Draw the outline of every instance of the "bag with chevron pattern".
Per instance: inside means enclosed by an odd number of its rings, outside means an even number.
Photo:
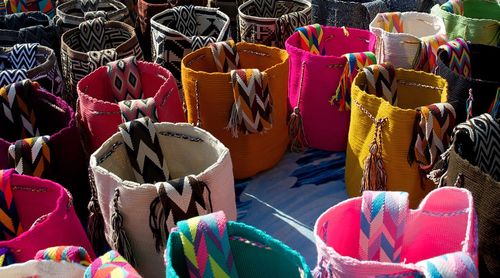
[[[56,9],[56,15],[53,19],[55,24],[58,28],[61,35],[65,32],[71,29],[76,28],[84,21],[102,17],[110,21],[117,21],[126,23],[132,26],[132,24],[127,7],[122,2],[115,0],[70,0],[58,5]]]
[[[285,41],[292,35],[296,28],[311,24],[311,2],[304,0],[290,0],[286,1],[280,0],[249,0],[238,7],[238,18],[240,41],[284,48],[285,46]]]
[[[214,43],[210,46],[199,49],[187,55],[182,61],[182,72],[183,92],[185,97],[188,113],[188,121],[210,132],[230,149],[232,160],[234,164],[234,174],[237,179],[250,177],[260,172],[271,168],[279,162],[286,150],[289,142],[287,124],[287,99],[288,55],[285,50],[266,46],[248,43],[240,43],[236,44],[232,41]]]
[[[37,43],[50,48],[55,51],[57,57],[59,57],[60,49],[60,40],[55,26],[51,18],[47,15],[41,12],[27,12],[23,13],[19,13],[8,15],[0,15],[0,46],[12,46],[19,43]]]
[[[52,181],[24,175],[17,174],[13,168],[8,170],[0,170],[0,268],[16,263],[22,263],[33,259],[38,250],[60,245],[77,245],[89,250],[89,257],[95,258],[90,242],[75,212],[72,196],[67,190],[60,185]],[[0,277],[13,277],[3,275],[0,269]]]
[[[377,63],[374,53],[375,37],[370,31],[349,28],[327,27],[316,24],[299,28],[286,42],[286,49],[289,54],[290,68],[288,86],[289,105],[294,108],[289,125],[292,139],[291,145],[293,151],[302,151],[306,146],[331,151],[345,151],[349,126],[350,106],[350,89],[352,81],[360,69],[366,65]],[[326,120],[335,124],[324,124]]]
[[[65,100],[74,108],[76,104],[77,94],[77,83],[88,74],[100,67],[110,62],[131,56],[135,56],[139,60],[143,59],[142,51],[133,27],[123,22],[111,21],[106,21],[103,17],[81,22],[78,28],[74,28],[64,33],[61,38],[61,60],[62,72],[65,84]]]
[[[92,198],[89,206],[91,213],[89,221],[89,229],[93,243],[99,245],[99,239],[105,238],[112,248],[120,252],[144,277],[165,277],[165,270],[163,260],[163,250],[170,231],[178,221],[220,210],[224,210],[230,219],[236,219],[236,210],[231,158],[228,149],[219,141],[207,132],[189,124],[154,123],[148,118],[143,118],[120,125],[118,132],[109,139],[90,158],[91,178],[94,182]],[[105,231],[105,235],[99,234]]]
[[[351,118],[348,136],[345,179],[347,191],[350,197],[359,196],[364,190],[403,191],[410,193],[410,204],[412,208],[436,185],[426,177],[443,152],[450,146],[450,136],[455,123],[455,111],[452,105],[445,102],[447,98],[447,82],[439,76],[419,71],[400,69],[395,69],[391,64],[380,64],[365,67],[356,77],[353,83],[351,93]]]
[[[242,223],[230,221],[228,222],[223,212],[219,211],[214,213],[178,222],[177,227],[171,234],[168,240],[165,256],[167,267],[167,277],[171,278],[186,277],[228,277],[232,278],[269,277],[312,278],[311,272],[304,259],[299,253],[260,230]]]
[[[48,15],[51,18],[55,16],[56,0],[33,0],[29,1],[23,0],[5,0],[0,2],[0,15],[20,13],[38,11]]]
[[[439,46],[447,42],[446,30],[442,18],[425,13],[409,12],[379,13],[370,24],[370,30],[377,36],[377,43],[375,48],[377,59],[379,63],[390,63],[399,68],[414,69],[429,72],[433,72],[437,65],[436,61],[437,51]]]
[[[74,246],[57,246],[39,250],[36,254],[34,258],[26,262],[13,264],[4,267],[0,267],[0,276],[5,277],[15,277],[60,278],[91,278],[108,277],[131,278],[139,278],[141,277],[133,267],[117,252],[112,250],[93,260],[85,248]]]
[[[441,5],[437,4],[431,9],[431,13],[440,17],[443,19],[449,39],[462,38],[472,43],[496,46],[500,45],[500,2],[492,0],[451,0]]]
[[[318,256],[318,262],[314,273],[315,277],[423,277],[433,278],[444,277],[450,278],[469,277],[478,277],[477,249],[478,245],[477,222],[473,198],[469,190],[450,187],[445,187],[430,192],[415,210],[409,209],[408,193],[393,191],[364,191],[362,197],[349,199],[334,206],[322,214],[315,223],[314,231]]]
[[[136,57],[132,56],[108,64],[91,73],[78,82],[78,94],[77,117],[84,136],[88,151],[92,153],[101,146],[103,142],[113,135],[120,124],[146,116],[157,122],[184,122],[185,118],[175,79],[171,73],[159,65],[141,61],[136,61]]]
[[[27,44],[16,44],[12,47],[0,47],[0,86],[2,87],[26,79],[38,82],[44,89],[57,96],[62,96],[64,85],[57,61],[58,60],[53,50],[47,47],[34,43]]]
[[[87,176],[87,167],[73,110],[61,98],[57,97],[42,89],[38,83],[24,80],[1,88],[0,90],[0,169],[15,168],[18,173],[53,180],[64,186],[75,196],[75,209],[84,224],[87,218],[86,205],[90,197]]]
[[[156,63],[161,65],[171,72],[172,72],[177,81],[180,89],[181,85],[181,61],[183,57],[191,52],[215,42],[225,41],[230,38],[229,30],[230,22],[229,17],[217,9],[198,6],[178,6],[171,9],[168,9],[156,15],[151,19],[152,47],[152,60]]]
[[[462,39],[458,38],[440,47],[437,62],[438,66],[436,70],[437,74],[446,79],[449,87],[448,102],[454,105],[457,113],[457,122],[461,123],[470,118],[486,113],[490,113],[495,118],[500,118],[500,76],[496,69],[496,65],[500,64],[500,49],[499,47],[468,43]]]

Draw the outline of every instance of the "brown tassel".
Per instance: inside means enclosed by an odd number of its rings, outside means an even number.
[[[156,197],[150,204],[150,212],[149,223],[151,231],[155,240],[155,245],[157,253],[160,253],[164,248],[164,240],[162,236],[162,231],[168,233],[168,229],[166,225],[166,221],[165,217],[166,217],[163,211],[163,207],[161,202],[160,197]]]
[[[363,176],[361,182],[361,187],[360,191],[371,190],[383,191],[387,190],[386,183],[387,185],[387,175],[385,170],[383,161],[382,156],[382,137],[381,130],[387,119],[388,118],[384,118],[375,121],[375,132],[373,140],[370,146],[369,153],[367,157],[364,162]]]
[[[111,216],[111,223],[113,232],[112,236],[113,248],[119,252],[132,266],[136,266],[136,262],[132,251],[130,242],[123,227],[123,218],[120,212],[119,213],[118,203],[120,195],[120,191],[116,187],[114,196],[112,202],[113,208]]]
[[[303,152],[307,145],[305,135],[303,128],[302,116],[301,116],[299,107],[295,107],[293,112],[290,116],[289,127],[289,134],[291,141],[290,148],[292,152]]]
[[[97,190],[94,177],[92,171],[89,166],[89,177],[91,193],[91,198],[88,205],[88,209],[90,213],[88,223],[88,229],[89,237],[93,246],[94,250],[99,254],[104,253],[107,246],[105,241],[104,228],[104,220],[100,208],[98,201]]]

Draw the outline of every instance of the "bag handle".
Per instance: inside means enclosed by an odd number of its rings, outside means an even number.
[[[222,276],[226,277],[237,278],[238,274],[233,258],[229,241],[229,236],[227,228],[227,220],[223,211],[219,211],[214,213],[177,222],[178,229],[182,244],[187,267],[189,271],[190,277],[218,277]]]
[[[94,19],[84,21],[80,23],[78,27],[79,31],[80,42],[82,46],[82,50],[86,52],[93,51],[97,49],[102,50],[105,46],[105,25],[106,21],[103,17],[99,17]]]
[[[0,218],[0,240],[7,240],[15,237],[19,235],[23,232],[23,227],[22,227],[15,203],[11,181],[12,176],[15,172],[14,168],[7,170],[0,170],[0,190],[2,194],[0,194],[0,198],[2,205],[0,209],[6,217]]]
[[[39,136],[37,137],[27,138],[17,141],[9,146],[8,151],[11,163],[19,174],[28,175],[38,177],[46,177],[49,173],[51,161],[51,152],[49,143],[50,141],[50,136]]]
[[[107,277],[111,275],[116,275],[120,277],[135,278],[139,278],[141,277],[138,273],[126,259],[122,256],[117,251],[111,250],[102,256],[93,261],[90,265],[85,271],[84,278],[101,277]]]

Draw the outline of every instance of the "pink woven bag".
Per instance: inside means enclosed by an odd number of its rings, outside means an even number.
[[[299,28],[286,42],[286,49],[289,54],[289,104],[293,111],[290,123],[290,135],[292,139],[292,150],[300,151],[306,146],[332,151],[342,151],[346,149],[350,115],[350,85],[360,68],[377,62],[374,53],[375,37],[370,31],[350,28],[328,27],[315,24]]]
[[[444,187],[430,192],[416,210],[409,210],[408,193],[402,192],[364,191],[362,197],[353,198],[340,203],[328,210],[320,216],[315,225],[316,244],[318,252],[318,265],[314,272],[317,277],[477,277],[477,223],[471,193],[465,189]]]
[[[51,181],[24,175],[15,174],[14,170],[0,170],[0,266],[28,261],[34,257],[38,250],[59,245],[77,245],[86,248],[92,258],[95,258],[91,245],[81,224],[75,213],[72,202],[72,198],[69,192],[61,186]]]

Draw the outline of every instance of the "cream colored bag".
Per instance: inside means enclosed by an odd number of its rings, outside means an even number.
[[[94,196],[89,207],[91,214],[89,221],[90,233],[96,236],[94,232],[99,230],[96,224],[99,219],[99,208],[104,220],[104,228],[106,241],[121,254],[145,277],[165,277],[165,268],[163,260],[163,249],[170,230],[180,218],[188,219],[195,214],[205,214],[223,209],[229,219],[236,220],[236,210],[232,164],[228,149],[218,140],[206,131],[188,124],[158,123],[154,124],[146,117],[120,125],[120,131],[107,140],[90,158],[91,176],[95,178]],[[149,180],[158,175],[168,177],[158,182],[135,182],[142,179]],[[145,172],[141,173],[136,172],[138,160]],[[132,151],[138,159],[130,159]],[[150,167],[153,162],[158,168]]]

